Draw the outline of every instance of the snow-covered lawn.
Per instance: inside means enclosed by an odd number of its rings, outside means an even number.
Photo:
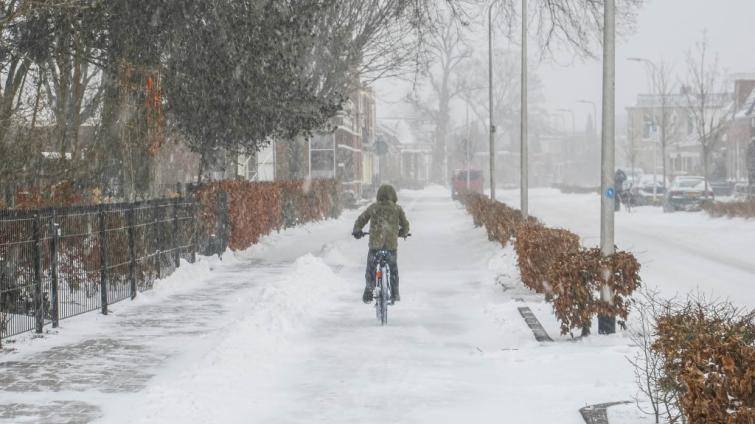
[[[702,212],[687,212],[663,213],[660,207],[635,207],[629,214],[623,209],[616,214],[615,242],[619,248],[633,252],[642,265],[642,278],[647,285],[659,289],[664,296],[684,295],[695,291],[723,299],[727,298],[739,305],[752,308],[755,304],[755,220],[738,218],[713,218]],[[585,246],[599,246],[599,236],[600,198],[593,194],[563,194],[554,189],[535,189],[530,192],[530,212],[551,226],[567,228],[581,236]],[[519,207],[519,191],[504,191],[498,198],[514,207]]]
[[[582,423],[578,409],[591,404],[632,399],[635,393],[632,371],[625,358],[634,352],[627,335],[595,336],[577,342],[560,335],[549,305],[520,285],[513,250],[488,241],[483,229],[474,229],[470,218],[459,204],[450,201],[448,190],[436,187],[421,191],[402,191],[399,198],[411,222],[413,237],[399,245],[402,302],[389,310],[389,326],[379,327],[372,307],[360,303],[367,243],[349,237],[356,212],[347,212],[342,218],[274,234],[249,251],[188,265],[133,302],[115,304],[111,316],[88,315],[62,322],[60,334],[16,344],[16,352],[0,356],[0,422],[42,422],[47,409],[65,404],[81,422],[126,423],[502,423]],[[731,234],[735,221],[712,221],[702,216],[678,214],[676,228],[688,228],[692,234],[656,235],[668,218],[660,213],[640,212],[619,218],[619,244],[641,255],[645,279],[674,292],[714,283],[705,276],[730,276],[726,289],[742,285],[737,300],[752,302],[754,290],[746,284],[750,259],[738,249],[752,248],[754,237],[743,243],[736,238],[755,230],[750,222]],[[532,198],[533,212],[550,224],[572,228],[590,244],[596,244],[597,226],[591,219],[593,197],[536,190]],[[529,305],[556,342],[538,344],[516,309]],[[722,236],[738,244],[725,252],[715,249],[715,230],[692,225],[721,226]],[[635,410],[623,407],[614,416],[630,423]],[[86,341],[110,340],[103,348],[93,350]],[[24,377],[33,385],[19,389]],[[630,232],[624,229],[636,225],[643,228]]]

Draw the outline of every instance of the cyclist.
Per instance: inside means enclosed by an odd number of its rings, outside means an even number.
[[[626,174],[622,169],[617,169],[615,173],[614,180],[615,209],[615,211],[619,211],[622,196],[625,195],[624,190],[624,182],[628,179]]]
[[[399,288],[399,277],[397,263],[397,253],[398,237],[407,237],[409,233],[409,223],[402,208],[397,203],[397,195],[395,189],[390,185],[385,184],[380,186],[377,195],[377,201],[369,206],[356,220],[352,233],[355,238],[359,239],[364,236],[362,228],[370,221],[369,238],[369,247],[365,277],[366,284],[362,300],[366,303],[370,303],[373,298],[374,273],[376,265],[375,257],[378,250],[385,249],[391,253],[389,261],[391,272],[392,302],[400,301]]]

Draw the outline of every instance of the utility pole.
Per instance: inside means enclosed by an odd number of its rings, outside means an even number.
[[[492,1],[488,9],[489,43],[489,126],[489,151],[490,155],[489,159],[490,177],[490,196],[491,200],[495,200],[495,133],[496,129],[493,120],[494,109],[493,98],[493,60],[492,37],[492,8],[496,1]]]
[[[466,103],[466,119],[465,126],[466,126],[465,130],[466,136],[465,135],[466,140],[465,145],[466,153],[465,151],[466,157],[466,190],[468,191],[470,187],[470,140],[469,117],[469,103]]]
[[[528,115],[528,99],[527,92],[528,88],[527,59],[527,0],[522,0],[522,31],[521,72],[521,126],[520,131],[521,135],[520,154],[520,210],[526,223],[528,216]]]
[[[604,28],[603,57],[602,142],[601,191],[601,251],[604,258],[615,254],[614,233],[614,199],[616,195],[614,185],[615,147],[615,10],[615,0],[604,0]],[[616,320],[614,316],[598,316],[599,334],[610,334],[615,333]],[[602,286],[600,294],[601,301],[612,303],[613,294],[608,286]]]
[[[577,103],[586,104],[587,104],[591,105],[593,113],[592,118],[593,122],[594,130],[597,130],[597,115],[595,102],[594,102],[590,100],[586,100],[582,99],[584,100],[578,100]]]

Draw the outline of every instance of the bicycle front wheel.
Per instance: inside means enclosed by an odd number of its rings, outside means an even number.
[[[390,302],[390,292],[388,280],[389,276],[387,272],[384,272],[380,282],[381,290],[380,289],[381,318],[381,325],[387,325],[388,319],[388,306]]]

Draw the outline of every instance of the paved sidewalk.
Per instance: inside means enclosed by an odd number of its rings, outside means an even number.
[[[110,316],[100,332],[92,334],[84,340],[51,348],[43,352],[4,361],[0,358],[0,423],[38,422],[51,423],[87,423],[101,417],[101,401],[116,394],[133,393],[142,390],[159,369],[193,340],[228,325],[230,317],[226,299],[254,289],[256,281],[268,280],[282,270],[280,266],[258,263],[247,263],[222,267],[214,273],[211,285],[202,285],[191,291],[171,295],[156,302],[129,305],[127,301],[112,306]],[[255,272],[251,278],[246,271],[253,267]],[[84,316],[77,319],[85,320],[93,318]],[[49,400],[40,404],[40,398]],[[65,329],[61,329],[61,335],[65,336]]]

